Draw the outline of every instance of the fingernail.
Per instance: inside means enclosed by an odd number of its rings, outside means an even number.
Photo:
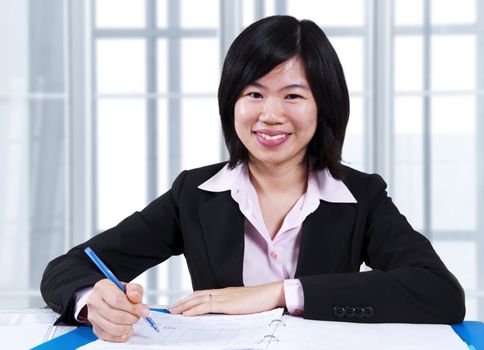
[[[135,291],[134,293],[133,291],[133,295],[134,295],[140,298],[141,300],[142,298],[142,297],[139,293]]]
[[[146,308],[143,308],[141,311],[141,316],[145,318],[150,316],[150,310]]]

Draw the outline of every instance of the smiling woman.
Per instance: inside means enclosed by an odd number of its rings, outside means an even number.
[[[292,314],[311,319],[362,322],[457,323],[462,321],[465,312],[463,291],[459,283],[443,264],[427,239],[412,228],[387,195],[385,183],[379,175],[362,173],[341,164],[341,154],[349,112],[348,92],[339,59],[322,30],[312,22],[287,16],[273,16],[257,21],[242,32],[229,49],[223,68],[218,96],[223,132],[230,155],[230,161],[181,172],[170,190],[116,226],[78,246],[51,262],[45,271],[41,287],[44,298],[50,307],[62,314],[60,320],[72,323],[89,321],[100,338],[112,341],[124,341],[131,335],[133,323],[149,312],[142,302],[142,286],[126,283],[126,295],[100,274],[82,251],[90,246],[121,280],[128,282],[147,269],[175,255],[185,254],[195,293],[169,307],[170,313],[191,316],[209,313],[244,314],[284,307]],[[359,272],[362,262],[374,270]]]
[[[304,67],[300,57],[294,57],[279,65],[270,72],[245,88],[235,105],[234,116],[235,129],[238,137],[249,153],[250,162],[255,165],[270,165],[274,167],[289,167],[304,164],[307,146],[313,137],[316,129],[317,119],[317,106],[307,81]]]

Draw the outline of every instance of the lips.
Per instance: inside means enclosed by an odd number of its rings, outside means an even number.
[[[269,130],[263,130],[259,131],[253,131],[256,135],[258,141],[265,146],[272,147],[278,146],[283,143],[288,139],[291,134],[286,132]]]

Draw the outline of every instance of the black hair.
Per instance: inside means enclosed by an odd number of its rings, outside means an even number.
[[[247,164],[249,159],[249,153],[236,134],[234,120],[234,107],[244,88],[268,73],[277,66],[298,55],[303,63],[307,79],[317,106],[317,125],[315,133],[307,148],[306,159],[312,171],[327,168],[334,178],[341,180],[344,176],[344,168],[341,164],[341,156],[347,123],[349,118],[349,96],[343,70],[337,55],[325,34],[315,23],[309,20],[298,21],[295,17],[278,15],[264,18],[248,26],[234,41],[229,49],[224,62],[218,92],[219,110],[225,142],[229,152],[229,167],[233,168],[240,162]]]

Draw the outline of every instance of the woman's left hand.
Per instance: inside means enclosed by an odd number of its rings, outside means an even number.
[[[283,281],[248,287],[231,287],[220,289],[201,290],[193,293],[189,296],[175,303],[168,308],[172,314],[182,314],[186,316],[195,316],[210,313],[237,314],[247,314],[265,311],[280,307],[285,307],[285,301]]]

